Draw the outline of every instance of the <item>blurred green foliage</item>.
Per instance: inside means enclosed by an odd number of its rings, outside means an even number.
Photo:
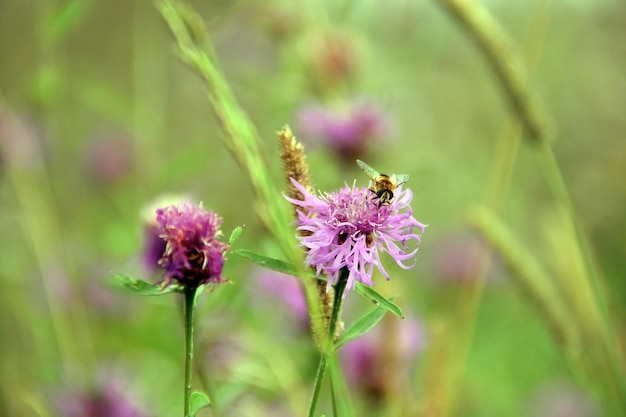
[[[486,279],[443,280],[445,265],[460,261],[448,252],[449,243],[466,238],[468,210],[498,194],[501,221],[547,271],[548,280],[579,315],[570,317],[583,338],[598,311],[594,293],[580,284],[576,245],[542,166],[544,162],[535,144],[525,140],[509,151],[501,144],[521,132],[503,92],[482,55],[460,27],[435,1],[246,1],[191,1],[206,25],[217,58],[235,96],[263,139],[275,189],[284,189],[275,133],[287,122],[306,147],[316,189],[333,191],[348,182],[368,183],[358,166],[345,165],[331,149],[318,146],[298,126],[298,111],[313,102],[337,108],[364,97],[382,107],[395,125],[390,139],[373,145],[365,160],[379,169],[411,174],[414,216],[428,225],[414,270],[405,271],[389,263],[390,283],[376,275],[377,288],[423,324],[425,345],[413,363],[378,403],[372,393],[348,386],[360,415],[411,416],[554,416],[555,406],[572,407],[583,416],[618,416],[620,392],[609,394],[614,384],[597,346],[572,353],[555,337],[540,308],[516,283],[498,255],[494,255]],[[181,307],[176,297],[134,297],[109,289],[104,282],[117,272],[149,279],[142,264],[143,209],[162,194],[185,194],[224,217],[223,231],[246,225],[236,246],[281,259],[280,249],[260,220],[249,180],[223,143],[226,139],[200,79],[178,59],[170,32],[151,1],[4,1],[0,2],[0,231],[3,237],[0,276],[0,416],[57,416],[57,394],[72,387],[93,387],[105,371],[115,371],[129,397],[153,416],[175,415],[181,409],[182,353]],[[625,256],[626,150],[625,6],[618,0],[483,2],[523,56],[530,83],[557,126],[552,145],[607,306],[605,321],[619,359],[623,353],[626,312]],[[265,300],[250,262],[231,253],[224,272],[233,285],[223,285],[200,299],[197,315],[196,350],[198,385],[207,389],[214,404],[198,416],[304,415],[315,371],[316,350],[308,332],[298,328],[289,310]],[[325,39],[349,45],[341,66],[324,66]],[[372,306],[357,297],[347,300],[346,317],[357,317]],[[510,179],[494,176],[494,172],[509,172]]]

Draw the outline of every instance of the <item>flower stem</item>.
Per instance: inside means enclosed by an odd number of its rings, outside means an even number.
[[[350,417],[355,417],[355,413],[352,404],[349,399],[349,395],[345,380],[337,355],[334,355],[329,358],[328,370],[331,392],[331,397],[333,405],[333,416]]]
[[[317,404],[319,397],[322,382],[324,378],[328,363],[327,360],[327,353],[322,353],[316,376],[314,387],[309,408],[308,417],[314,417]]]
[[[333,348],[337,323],[340,315],[344,292],[346,287],[349,274],[349,271],[347,267],[343,267],[339,272],[339,276],[334,289],[335,290],[333,304],[329,326],[327,341],[325,350],[327,354],[333,354],[334,350]]]
[[[309,408],[308,417],[314,417],[321,388],[322,383],[329,363],[335,354],[334,349],[334,342],[337,324],[341,309],[341,305],[343,301],[343,294],[346,287],[349,271],[346,267],[340,269],[338,280],[335,285],[334,290],[334,297],[332,311],[328,329],[327,339],[323,347],[314,385],[312,396]]]
[[[193,322],[195,298],[197,287],[188,287],[183,291],[184,299],[184,306],[183,304],[184,314],[185,340],[185,373],[184,396],[184,417],[188,417],[191,411],[190,407],[191,387],[192,370],[193,348]]]

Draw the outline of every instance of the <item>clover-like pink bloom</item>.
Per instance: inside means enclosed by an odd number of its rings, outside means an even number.
[[[219,283],[223,281],[221,274],[224,262],[224,254],[227,249],[228,245],[217,240],[222,234],[220,228],[222,220],[215,212],[205,210],[200,206],[186,202],[179,204],[157,209],[157,221],[159,228],[159,237],[166,242],[165,251],[158,263],[165,271],[166,286],[174,280],[184,286],[197,286],[209,283]]]
[[[306,263],[308,267],[314,267],[317,274],[324,274],[328,276],[328,287],[337,281],[340,269],[347,268],[349,273],[344,296],[354,285],[355,280],[369,286],[373,285],[372,277],[374,266],[389,280],[389,275],[381,263],[380,252],[387,252],[401,268],[408,269],[415,265],[404,264],[416,254],[426,225],[422,224],[413,217],[411,207],[412,194],[409,189],[403,190],[401,185],[396,189],[394,199],[388,204],[379,205],[375,194],[366,187],[347,186],[336,192],[322,194],[318,196],[310,193],[292,178],[292,183],[304,196],[304,200],[287,199],[298,208],[297,228],[300,233],[298,238],[301,244],[307,250]]]

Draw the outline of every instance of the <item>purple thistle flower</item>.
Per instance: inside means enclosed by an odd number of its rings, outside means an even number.
[[[379,206],[377,199],[372,197],[373,193],[366,187],[347,186],[337,192],[322,194],[318,198],[292,179],[292,183],[305,196],[303,201],[287,198],[291,203],[302,209],[298,211],[298,226],[300,243],[307,249],[306,264],[315,268],[318,275],[322,273],[328,275],[328,287],[338,280],[339,271],[346,267],[349,273],[344,296],[353,287],[355,279],[368,286],[373,286],[372,275],[375,265],[388,281],[389,275],[381,263],[379,252],[387,252],[398,265],[405,269],[414,267],[404,263],[417,253],[418,247],[411,250],[407,244],[409,240],[414,240],[419,244],[426,225],[419,222],[412,216],[412,211],[409,205],[412,199],[412,192],[408,189],[404,191],[400,185],[395,191],[395,198],[388,204]],[[412,231],[414,227],[419,228],[419,234]]]
[[[222,221],[214,212],[205,210],[200,206],[186,202],[179,204],[157,209],[157,222],[159,226],[159,237],[166,242],[165,251],[158,263],[165,270],[166,280],[165,285],[169,285],[173,279],[183,285],[196,286],[208,283],[218,283],[223,282],[221,275],[224,262],[224,254],[227,249],[228,245],[217,240],[222,234],[219,228]]]

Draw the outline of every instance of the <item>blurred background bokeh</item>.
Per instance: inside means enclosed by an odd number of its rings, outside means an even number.
[[[488,416],[585,417],[618,416],[620,392],[607,397],[603,372],[577,368],[577,359],[590,353],[572,352],[556,337],[540,306],[510,278],[513,272],[496,252],[485,267],[490,248],[466,222],[471,208],[492,198],[500,144],[521,130],[486,60],[459,25],[435,0],[347,1],[195,1],[191,2],[205,23],[220,64],[237,97],[264,139],[273,176],[282,184],[276,133],[286,122],[305,145],[315,188],[327,191],[368,180],[353,162],[358,157],[383,172],[409,173],[415,217],[428,225],[414,270],[404,271],[390,261],[391,282],[375,275],[378,290],[397,299],[408,318],[386,317],[373,332],[346,346],[341,358],[358,416]],[[228,151],[201,79],[176,58],[172,36],[151,0],[0,0],[0,416],[172,416],[182,408],[182,331],[179,299],[174,296],[143,298],[117,291],[106,283],[116,271],[156,280],[155,272],[144,264],[145,229],[154,203],[164,198],[187,198],[221,214],[226,237],[238,224],[246,227],[236,246],[278,257],[282,256],[256,214],[249,182]],[[626,318],[626,215],[626,5],[620,0],[486,0],[480,2],[505,29],[525,61],[531,88],[538,93],[555,126],[553,147],[597,276],[604,312],[616,346],[624,346]],[[301,307],[301,295],[289,277],[269,276],[238,256],[230,255],[223,274],[232,281],[201,298],[197,319],[198,384],[212,392],[216,407],[201,412],[200,416],[304,416],[318,358]],[[521,139],[497,214],[543,266],[562,292],[586,291],[568,279],[568,238],[562,236],[563,220],[545,176],[536,143]],[[352,293],[346,303],[345,322],[358,317],[371,304]]]

